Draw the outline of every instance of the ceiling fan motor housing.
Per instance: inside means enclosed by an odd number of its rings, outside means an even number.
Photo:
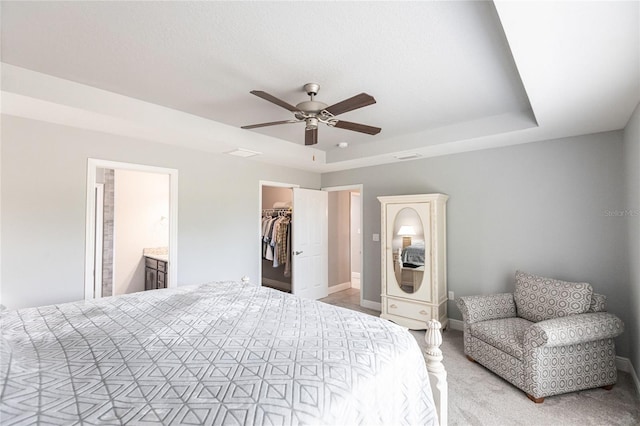
[[[308,114],[317,114],[319,113],[328,107],[328,105],[322,102],[316,101],[304,101],[297,104],[296,107],[299,110]]]

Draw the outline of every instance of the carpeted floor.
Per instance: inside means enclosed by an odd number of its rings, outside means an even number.
[[[443,333],[443,343],[441,347],[448,375],[449,393],[449,425],[533,425],[537,426],[586,425],[640,425],[640,397],[636,392],[632,378],[628,373],[618,372],[618,382],[612,390],[595,389],[549,397],[541,404],[535,404],[528,399],[523,392],[478,364],[468,361],[463,354],[462,331],[448,330]],[[321,301],[374,315],[379,313],[359,306],[359,293],[352,289],[332,294]],[[424,331],[411,331],[420,346],[424,348]]]
[[[464,355],[462,333],[456,329],[443,332],[443,343],[441,347],[448,376],[449,392],[449,425],[609,425],[640,425],[640,399],[636,393],[632,378],[628,373],[619,372],[617,385],[610,391],[595,389],[549,397],[541,404],[532,403],[522,391],[478,364],[468,361]],[[424,331],[411,331],[420,345],[424,347]]]

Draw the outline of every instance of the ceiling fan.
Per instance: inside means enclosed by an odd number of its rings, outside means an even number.
[[[359,94],[330,106],[322,102],[314,100],[320,88],[319,84],[309,83],[303,86],[306,93],[310,96],[310,100],[301,102],[294,106],[263,91],[254,90],[250,93],[279,106],[293,112],[295,119],[242,126],[243,129],[250,129],[275,125],[305,122],[305,145],[313,145],[318,143],[318,123],[323,123],[329,126],[373,135],[378,134],[382,128],[336,119],[337,115],[376,103],[373,97],[365,93]]]

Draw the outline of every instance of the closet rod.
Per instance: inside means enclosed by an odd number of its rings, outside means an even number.
[[[268,214],[276,214],[280,215],[285,214],[291,214],[293,209],[289,208],[271,208],[269,209],[262,209],[262,213],[263,215]]]
[[[290,212],[293,210],[290,208],[270,208],[266,209],[262,209],[263,212]]]

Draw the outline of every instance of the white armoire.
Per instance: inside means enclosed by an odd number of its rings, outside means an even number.
[[[442,194],[421,194],[417,195],[383,196],[377,198],[381,204],[381,216],[382,310],[381,317],[392,321],[411,329],[425,329],[427,320],[438,319],[444,328],[448,326],[447,305],[446,255],[446,203],[449,196]]]

